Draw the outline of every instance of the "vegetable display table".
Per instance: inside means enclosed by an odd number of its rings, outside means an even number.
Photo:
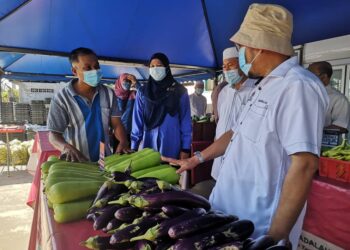
[[[48,250],[86,250],[86,248],[79,245],[80,242],[87,240],[90,236],[103,235],[102,231],[94,231],[93,228],[92,222],[85,220],[63,224],[56,223],[54,220],[53,210],[48,208],[46,196],[43,192],[42,185],[39,194],[39,198],[36,203],[37,216],[33,220],[32,228],[30,237],[29,250],[43,249]]]
[[[40,167],[42,163],[46,161],[50,155],[60,155],[60,151],[56,150],[50,143],[48,139],[48,131],[40,131],[36,134],[32,152],[38,154],[38,160],[36,165],[36,169],[34,177],[27,200],[27,205],[33,207],[34,211],[31,230],[29,249],[35,249],[37,233],[41,231],[40,227],[41,227],[40,217],[39,210],[40,204],[36,204],[37,200],[38,202],[40,198],[41,171]]]
[[[36,169],[33,182],[31,186],[30,192],[27,201],[27,205],[33,207],[33,209],[35,205],[35,201],[38,199],[40,186],[41,172],[40,168],[41,164],[47,160],[50,155],[54,155],[58,156],[60,155],[60,151],[59,151],[53,147],[49,141],[48,136],[49,131],[40,131],[36,134],[32,152],[33,153],[38,153],[38,161],[36,165]]]

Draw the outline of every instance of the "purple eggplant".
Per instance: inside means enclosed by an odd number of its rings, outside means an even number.
[[[86,217],[87,220],[91,221],[95,221],[97,218],[96,214],[94,213],[88,213]]]
[[[225,244],[215,246],[211,248],[208,248],[208,250],[242,250],[246,248],[243,247],[243,243],[241,242],[236,241],[236,242],[225,243]]]
[[[175,241],[167,238],[164,239],[160,240],[159,239],[156,243],[155,249],[153,250],[163,250],[168,249],[173,245],[175,244]]]
[[[247,249],[248,250],[264,250],[276,244],[275,243],[274,239],[271,236],[267,235],[263,235],[257,238],[258,239],[253,240]]]
[[[117,198],[121,195],[116,193],[112,190],[109,190],[103,197],[97,200],[93,204],[89,210],[89,212],[93,211],[95,209],[99,209],[105,207],[108,203],[109,201],[117,199]]]
[[[162,220],[163,220],[162,216],[160,216],[156,215],[156,216],[150,218],[146,218],[141,221],[140,223],[136,224],[132,224],[114,233],[111,238],[110,241],[111,244],[121,243],[129,241],[132,238],[145,233],[148,229],[149,228],[154,226]]]
[[[165,191],[181,191],[181,188],[177,186],[171,184],[165,181],[159,180],[157,180],[157,186],[158,186],[160,190]]]
[[[196,208],[201,207],[208,211],[210,209],[210,205],[208,201],[202,196],[185,191],[170,191],[168,192],[161,193],[142,195],[134,195],[129,198],[129,203],[134,206],[141,208],[149,207],[160,208],[165,205],[177,205],[188,206]]]
[[[110,236],[93,236],[95,237],[91,237],[85,241],[80,243],[80,245],[90,249],[97,249],[101,250],[114,249],[119,249],[121,250],[133,248],[135,245],[135,243],[129,242],[127,242],[119,244],[113,244],[115,245],[110,244]]]
[[[114,181],[108,180],[104,182],[104,183],[99,190],[97,194],[93,203],[94,204],[99,200],[103,198],[103,197],[107,195],[107,193],[112,193],[110,192],[111,190],[114,195],[117,195],[127,191],[127,190],[123,185],[117,184]]]
[[[93,225],[94,230],[99,230],[105,227],[112,218],[113,220],[114,214],[117,210],[121,208],[121,206],[119,205],[115,205],[113,206],[107,207],[105,211],[101,214],[98,216]]]
[[[179,223],[173,224],[169,229],[168,233],[170,237],[174,239],[178,239],[191,234],[200,232],[209,228],[218,227],[238,220],[238,217],[230,215],[226,215],[221,213],[209,213],[199,217],[191,218],[187,219],[189,220],[182,221]]]
[[[132,249],[137,250],[152,250],[154,248],[154,244],[151,242],[144,240],[140,240],[142,241],[137,241],[134,248]]]
[[[170,205],[166,205],[161,208],[164,213],[168,216],[171,217],[175,217],[180,215],[190,210],[187,208],[185,208],[177,206]]]
[[[243,241],[243,249],[247,249],[254,243],[254,239],[252,238],[247,238],[247,239]]]
[[[240,220],[225,225],[219,228],[211,230],[207,232],[201,234],[197,234],[192,236],[188,238],[179,239],[176,244],[172,246],[171,250],[184,250],[201,249],[205,249],[220,244],[237,241],[241,241],[249,237],[253,233],[254,229],[254,225],[251,221],[247,220]]]
[[[124,207],[119,209],[115,212],[114,217],[119,220],[125,222],[130,222],[139,217],[142,216],[143,211],[137,208],[133,207]]]
[[[129,174],[128,173],[115,171],[116,172],[112,172],[112,176],[115,181],[120,182],[126,181],[129,180],[133,181],[137,179],[135,178]]]
[[[129,204],[129,201],[128,201],[131,195],[129,194],[131,193],[125,193],[121,194],[118,198],[119,199],[113,200],[108,202],[108,204],[113,205],[111,204],[116,204],[126,206]]]
[[[153,187],[146,189],[141,190],[135,194],[140,195],[153,194],[163,192],[157,187],[159,186],[153,186]]]
[[[281,239],[283,240],[280,240],[277,244],[266,249],[267,250],[288,250],[292,249],[292,246],[290,241],[285,239]]]
[[[102,228],[103,232],[107,233],[108,231],[112,230],[121,226],[124,222],[121,221],[117,219],[114,218],[110,220],[106,226],[105,228],[104,226],[103,230]]]
[[[129,240],[132,241],[143,240],[143,239],[151,241],[154,241],[168,235],[168,231],[171,226],[178,223],[186,221],[192,218],[197,217],[203,216],[206,212],[205,209],[201,208],[197,208],[189,211],[177,217],[165,220],[161,223],[156,225],[155,226],[150,228],[142,235],[140,235]]]
[[[275,245],[273,246],[272,246],[266,249],[267,250],[288,250],[292,249],[292,248],[285,246],[281,246]]]

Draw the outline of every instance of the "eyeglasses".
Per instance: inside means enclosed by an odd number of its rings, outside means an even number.
[[[237,44],[235,44],[235,46],[238,52],[240,50],[241,46]]]

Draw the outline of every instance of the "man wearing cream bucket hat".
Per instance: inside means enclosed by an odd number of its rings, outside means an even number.
[[[251,219],[255,225],[253,238],[266,234],[271,235],[276,241],[287,238],[291,240],[294,250],[298,245],[298,239],[301,232],[307,194],[314,174],[318,167],[318,159],[320,151],[323,127],[328,101],[327,94],[319,79],[299,65],[296,57],[292,57],[293,49],[291,44],[292,26],[292,14],[282,6],[267,4],[252,4],[249,8],[239,30],[231,39],[239,49],[239,62],[241,70],[251,78],[262,79],[252,92],[239,117],[238,121],[231,131],[227,132],[206,149],[187,160],[169,160],[181,166],[179,172],[196,167],[199,163],[223,155],[224,158],[216,184],[209,198],[213,208],[235,215],[242,219]]]

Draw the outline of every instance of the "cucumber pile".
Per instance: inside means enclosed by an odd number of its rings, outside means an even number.
[[[54,218],[56,222],[63,223],[78,220],[84,218],[96,195],[101,186],[108,178],[101,172],[96,164],[82,163],[70,163],[58,160],[57,158],[52,157],[41,166],[44,185],[49,207],[54,209]]]
[[[268,235],[255,240],[247,238],[254,232],[254,224],[248,220],[240,220],[235,216],[224,214],[218,211],[212,211],[209,202],[203,197],[181,189],[177,186],[155,178],[149,177],[137,178],[127,173],[116,172],[113,179],[105,182],[100,189],[87,216],[89,220],[93,221],[93,228],[109,234],[109,236],[93,236],[80,244],[90,249],[170,249],[174,250],[199,249],[248,249],[252,250],[263,249],[288,249],[281,246],[272,246],[276,243]]]
[[[168,182],[174,184],[178,183],[180,176],[176,173],[176,169],[166,164],[161,164],[161,157],[160,153],[153,150],[154,149],[146,148],[132,154],[116,155],[112,155],[105,158],[105,170],[110,173],[117,172],[123,172],[127,171],[131,173],[132,176],[139,178],[148,177],[152,177],[167,181]]]

